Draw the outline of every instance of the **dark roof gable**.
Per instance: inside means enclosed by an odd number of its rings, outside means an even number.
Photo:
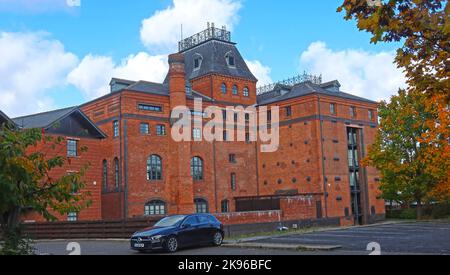
[[[26,116],[15,118],[12,120],[20,127],[26,129],[42,128],[43,129],[50,133],[59,134],[63,134],[73,136],[100,138],[104,138],[107,136],[77,107],[70,107],[68,108],[62,109]]]

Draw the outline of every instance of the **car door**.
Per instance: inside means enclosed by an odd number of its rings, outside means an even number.
[[[200,241],[203,243],[207,243],[212,242],[215,231],[213,225],[211,221],[207,215],[200,215],[198,216],[199,222],[199,229],[201,237]]]
[[[184,246],[190,246],[195,245],[201,242],[200,237],[199,230],[198,225],[199,227],[199,222],[197,216],[190,216],[181,224],[179,234],[178,232],[178,237],[181,245]]]

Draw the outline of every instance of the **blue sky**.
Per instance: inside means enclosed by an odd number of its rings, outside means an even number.
[[[205,28],[207,21],[215,21],[218,26],[225,24],[232,30],[232,38],[256,75],[265,83],[285,78],[306,70],[313,73],[322,73],[325,80],[339,79],[346,91],[374,99],[386,99],[404,83],[403,74],[392,65],[394,52],[398,45],[392,44],[369,44],[370,35],[357,30],[355,21],[346,21],[336,10],[342,0],[311,1],[235,0],[81,0],[80,6],[68,7],[65,0],[0,0],[0,73],[10,75],[10,81],[0,85],[0,97],[9,99],[0,101],[0,108],[13,116],[33,112],[79,104],[107,92],[107,80],[114,76],[158,81],[165,73],[164,57],[175,50],[177,39],[180,35],[179,26],[183,23],[185,36]],[[26,59],[44,60],[43,64],[27,65]],[[29,76],[30,83],[26,86],[16,82],[28,79],[22,75]],[[3,60],[2,56],[19,55],[17,59]],[[44,80],[48,85],[39,86]]]

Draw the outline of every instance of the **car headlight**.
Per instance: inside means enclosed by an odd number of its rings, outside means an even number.
[[[150,240],[154,241],[158,241],[164,236],[162,235],[157,235],[150,238],[152,239]]]

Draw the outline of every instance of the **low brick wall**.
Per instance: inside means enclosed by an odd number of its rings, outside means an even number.
[[[319,201],[313,196],[296,196],[281,199],[280,204],[281,210],[225,213],[214,214],[224,225],[225,232],[227,237],[246,234],[276,231],[279,226],[285,226],[291,228],[295,226],[299,228],[303,227],[322,226],[330,226],[349,225],[351,222],[340,218],[331,218],[323,219],[317,216],[316,202]],[[154,225],[161,217],[148,218],[110,221],[73,222],[37,223],[26,224],[26,232],[32,237],[38,239],[63,239],[96,238],[128,238],[135,232]]]
[[[244,212],[227,213],[221,214],[215,214],[218,220],[222,222],[225,225],[248,224],[262,223],[273,222],[280,222],[282,215],[282,211],[278,210],[272,211],[266,211]]]

